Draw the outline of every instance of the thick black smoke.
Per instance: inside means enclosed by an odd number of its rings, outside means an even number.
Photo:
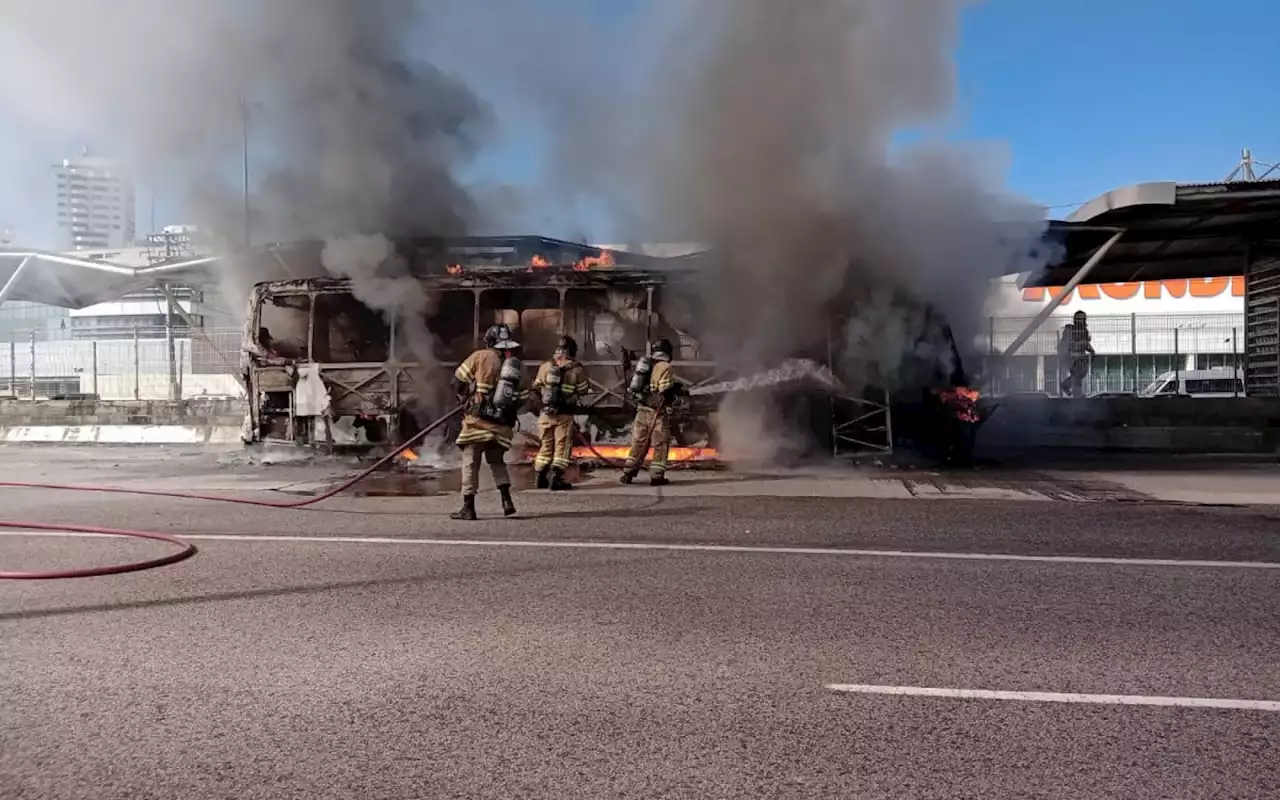
[[[334,240],[324,259],[329,270],[354,277],[365,298],[401,297],[367,268],[388,247],[382,235],[461,233],[524,210],[558,225],[538,232],[598,234],[579,209],[606,209],[614,241],[703,241],[717,247],[701,297],[700,333],[718,357],[741,369],[767,368],[791,356],[812,354],[834,329],[846,368],[881,386],[900,384],[903,355],[918,353],[932,305],[947,315],[964,349],[982,307],[990,278],[1021,268],[1044,226],[1041,210],[1008,194],[985,154],[932,139],[922,146],[898,148],[894,138],[905,129],[941,131],[955,113],[954,50],[965,0],[703,0],[650,0],[633,5],[625,26],[586,1],[434,3],[405,0],[2,0],[0,99],[29,124],[59,129],[100,125],[106,144],[150,175],[184,187],[204,222],[235,243],[241,238],[240,161],[243,103],[248,101],[255,240],[319,237]],[[459,177],[494,129],[495,114],[446,63],[501,90],[504,135],[543,140],[544,166],[530,186],[470,192]],[[921,355],[944,362],[950,350]]]

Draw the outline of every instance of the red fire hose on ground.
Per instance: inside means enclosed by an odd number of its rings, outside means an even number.
[[[270,501],[191,493],[86,485],[74,485],[16,482],[0,482],[0,488],[17,488],[80,491],[211,501],[270,508],[293,509],[308,507],[338,495],[365,479],[405,450],[415,445],[433,431],[463,410],[464,406],[459,404],[359,474],[325,493],[295,501]],[[161,541],[183,548],[179,552],[161,558],[135,563],[73,570],[41,572],[0,572],[0,579],[25,580],[60,579],[103,576],[144,570],[176,563],[190,558],[198,552],[195,546],[176,537],[156,532],[96,527],[0,520],[0,528],[81,533]]]

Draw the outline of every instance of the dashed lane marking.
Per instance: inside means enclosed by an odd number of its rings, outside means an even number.
[[[1045,692],[973,690],[969,689],[851,684],[830,684],[825,687],[832,691],[845,693],[981,700],[1117,705],[1160,706],[1280,712],[1280,702],[1259,700],[1162,696],[1089,694]]]
[[[911,551],[808,547],[590,541],[479,540],[461,539],[231,534],[176,534],[179,539],[198,541],[342,544],[492,548],[518,548],[584,550],[614,550],[782,555],[949,560],[1163,567],[1280,570],[1280,562],[1039,555],[929,551]],[[14,530],[0,532],[0,536],[52,537],[57,538],[103,538],[100,534]]]

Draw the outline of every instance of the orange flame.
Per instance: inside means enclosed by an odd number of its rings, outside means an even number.
[[[453,264],[446,267],[446,273],[449,275],[459,275],[463,273],[463,268],[461,264]]]
[[[553,264],[550,260],[539,254],[535,254],[530,260],[529,265],[529,271],[533,271],[535,269],[544,269],[549,267]]]
[[[938,391],[939,397],[943,403],[949,407],[956,418],[962,421],[975,423],[979,421],[979,417],[976,406],[980,397],[980,392],[968,387],[959,386]]]
[[[411,449],[407,449],[402,451],[398,454],[398,458],[411,462],[415,462],[419,460],[419,456]]]
[[[626,460],[630,452],[630,447],[625,445],[596,445],[592,447],[578,446],[572,448],[571,459],[585,461],[598,461],[602,459],[621,462]],[[712,448],[670,447],[668,455],[668,464],[685,463],[712,462],[720,460],[719,452]],[[537,452],[532,449],[527,453],[530,460]]]
[[[601,250],[599,256],[587,256],[577,262],[573,268],[576,271],[588,271],[595,268],[611,268],[617,265],[612,253],[606,250]]]

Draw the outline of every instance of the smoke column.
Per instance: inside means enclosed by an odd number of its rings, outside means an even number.
[[[964,3],[959,0],[807,0],[802,6],[769,0],[722,0],[702,3],[656,3],[651,30],[660,44],[647,97],[625,118],[644,134],[631,144],[644,155],[618,160],[643,166],[631,174],[631,213],[647,227],[638,237],[712,242],[718,251],[701,294],[703,335],[718,360],[745,371],[771,367],[787,357],[824,351],[827,333],[834,326],[846,370],[891,390],[907,379],[899,371],[904,355],[913,354],[947,368],[950,354],[926,341],[935,322],[919,304],[932,304],[946,315],[963,350],[972,340],[991,278],[1029,266],[1045,225],[1042,210],[1005,192],[992,153],[930,140],[915,147],[895,147],[895,136],[905,129],[940,128],[950,122],[955,102],[954,50]],[[768,440],[774,432],[754,430],[738,439]]]
[[[400,0],[0,0],[0,97],[19,124],[50,139],[65,139],[70,131],[88,132],[102,149],[131,165],[143,185],[159,183],[185,196],[188,219],[214,231],[227,245],[240,246],[244,235],[241,164],[246,121],[252,169],[251,224],[255,243],[355,235],[463,234],[477,210],[455,172],[474,155],[491,125],[492,113],[459,78],[415,57],[412,39],[428,22],[426,11],[435,4]],[[399,284],[384,285],[387,268],[368,264],[372,247],[331,246],[324,261],[334,272],[375,285],[358,288],[366,299],[394,296]],[[233,294],[242,294],[247,283],[275,276],[231,274]]]

